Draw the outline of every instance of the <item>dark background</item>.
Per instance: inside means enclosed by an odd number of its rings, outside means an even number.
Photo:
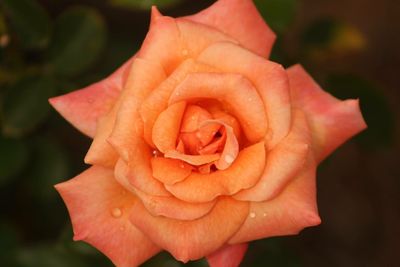
[[[194,13],[210,5],[214,1],[146,0],[73,1],[61,0],[1,0],[0,6],[0,265],[8,267],[87,266],[113,266],[104,256],[84,243],[72,241],[72,232],[66,208],[53,188],[54,184],[72,177],[85,169],[83,158],[91,142],[69,125],[47,104],[47,98],[71,91],[99,80],[109,74],[137,51],[146,33],[149,21],[149,6],[156,1],[164,15],[179,16]],[[287,67],[300,61],[326,90],[340,98],[360,98],[362,110],[369,129],[345,144],[320,165],[318,173],[318,199],[322,225],[307,229],[297,236],[272,238],[253,242],[241,266],[400,266],[398,256],[400,252],[400,169],[399,165],[400,65],[400,0],[259,0],[255,1],[264,17],[279,36],[271,58]],[[143,266],[182,266],[165,252],[148,262]],[[207,266],[204,260],[187,264],[191,266]]]

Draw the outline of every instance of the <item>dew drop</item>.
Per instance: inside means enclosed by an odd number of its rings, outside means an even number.
[[[157,150],[154,150],[152,151],[153,157],[157,157],[159,154]]]
[[[257,215],[253,212],[252,212],[249,214],[250,218],[255,218],[256,216]]]
[[[225,158],[224,158],[227,163],[231,163],[235,160],[234,159],[231,155],[226,155]]]
[[[267,213],[263,213],[263,217],[266,217],[267,215]]]
[[[122,216],[122,210],[119,208],[114,208],[111,212],[111,213],[114,218],[118,218]]]

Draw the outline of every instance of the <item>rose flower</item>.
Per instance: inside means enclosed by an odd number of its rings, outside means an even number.
[[[74,240],[82,240],[99,249],[119,267],[137,266],[163,249],[179,260],[185,262],[206,257],[211,266],[238,266],[243,258],[249,241],[274,236],[297,234],[303,228],[320,224],[316,202],[316,166],[338,146],[366,127],[360,112],[357,100],[340,101],[322,90],[300,65],[285,70],[282,66],[267,59],[276,36],[264,22],[251,0],[219,0],[209,8],[191,16],[179,18],[164,17],[153,7],[150,28],[139,52],[108,78],[85,88],[50,100],[55,109],[78,129],[94,139],[84,161],[92,166],[69,181],[56,185],[70,213],[74,231]]]

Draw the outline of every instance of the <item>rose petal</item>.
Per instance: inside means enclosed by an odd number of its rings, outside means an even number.
[[[68,121],[79,130],[90,137],[94,137],[96,131],[98,119],[108,113],[115,102],[126,81],[130,68],[130,66],[134,57],[132,57],[115,72],[105,79],[97,83],[91,85],[83,89],[79,90],[60,96],[49,99],[50,104]]]
[[[114,147],[125,161],[128,161],[134,147],[135,138],[131,138],[134,136],[143,136],[143,124],[138,112],[140,104],[150,93],[156,87],[166,78],[165,74],[161,66],[140,58],[134,60],[131,71],[124,90],[116,106],[118,110],[114,116],[113,124],[108,128],[105,137]],[[110,135],[110,130],[112,131]]]
[[[275,198],[269,201],[261,202],[251,202],[249,213],[245,222],[239,231],[230,239],[229,244],[235,244],[273,236],[289,235],[296,234],[304,228],[320,224],[316,203],[316,188],[315,181],[316,165],[312,157],[311,153],[309,153],[308,159],[305,167],[298,177],[291,182],[284,190],[284,191]]]
[[[118,159],[118,154],[115,150],[107,141],[107,139],[110,135],[114,126],[116,116],[120,103],[118,99],[111,110],[106,116],[99,118],[97,125],[97,128],[95,136],[87,153],[84,160],[85,164],[97,165],[105,167],[110,168],[114,167]]]
[[[152,157],[151,160],[151,166],[153,173],[153,177],[155,178],[164,184],[173,184],[181,181],[188,177],[192,173],[193,167],[185,162],[177,159],[173,159],[161,157]]]
[[[190,221],[184,221],[166,218],[159,216],[155,217],[147,212],[143,204],[136,202],[130,218],[133,224],[137,227],[158,245],[172,254],[177,259],[184,262],[201,258],[220,248],[237,230],[242,224],[248,213],[248,203],[236,201],[230,198],[220,198],[217,202],[211,212],[204,216],[198,219]]]
[[[249,0],[219,0],[208,8],[194,15],[185,18],[216,28],[225,33],[233,37],[239,41],[241,45],[254,52],[259,54],[264,57],[268,58],[276,37],[275,35],[265,22],[254,5],[253,1]]]
[[[66,204],[70,214],[74,230],[74,240],[83,240],[100,250],[112,260],[115,265],[124,267],[135,266],[140,264],[161,250],[155,245],[140,231],[135,226],[131,224],[128,218],[132,210],[132,205],[138,201],[134,196],[128,193],[114,180],[112,170],[107,169],[100,167],[92,167],[87,170],[76,177],[66,182],[56,185],[56,188],[61,195]]]
[[[143,43],[138,55],[141,58],[147,59],[151,61],[160,63],[168,75],[171,74],[182,61],[189,57],[195,57],[206,47],[215,42],[222,41],[227,41],[234,42],[236,41],[219,31],[213,28],[204,26],[205,25],[182,19],[176,19],[165,16],[160,16],[160,13],[153,7],[152,18],[150,28]]]
[[[264,59],[239,46],[225,42],[220,42],[212,45],[206,49],[199,55],[198,60],[229,73],[239,73],[251,81],[258,92],[264,105],[268,120],[269,129],[266,141],[267,146],[271,148],[279,142],[282,138],[286,136],[290,128],[291,118],[291,114],[290,95],[288,79],[286,72],[281,66],[273,62]]]
[[[154,216],[162,216],[173,219],[182,220],[194,220],[204,216],[210,212],[217,202],[215,201],[204,203],[193,203],[182,201],[174,197],[162,197],[149,195],[144,193],[139,190],[135,190],[136,194],[142,201],[147,210]]]
[[[167,151],[175,149],[177,145],[177,141],[180,130],[181,121],[185,111],[186,106],[186,102],[182,101],[174,104],[170,106],[160,114],[155,123],[153,128],[152,137],[153,142],[158,149],[159,150],[164,153]]]
[[[164,155],[164,157],[174,159],[178,159],[188,163],[192,165],[198,166],[201,165],[216,161],[220,158],[220,154],[216,153],[217,154],[197,155],[193,155],[183,154],[175,150],[169,150],[171,151],[167,151]]]
[[[314,141],[313,146],[316,158],[318,162],[322,160],[334,150],[348,139],[367,127],[360,112],[358,100],[352,100],[340,101],[321,89],[318,84],[314,81],[300,65],[296,65],[286,70],[289,76],[291,91],[293,105],[303,110],[306,114],[309,120],[312,131]]]
[[[136,102],[147,96],[148,92],[150,91],[164,79],[165,75],[163,71],[160,67],[142,59],[136,58],[132,61],[130,72],[126,82],[125,88],[109,113],[105,116],[99,119],[97,132],[94,139],[85,158],[85,162],[89,164],[105,166],[106,167],[113,167],[118,159],[118,155],[114,148],[107,141],[113,132],[113,143],[118,143],[120,147],[125,148],[119,154],[126,155],[130,147],[130,136],[134,134],[137,127],[141,123],[137,113],[137,106]],[[153,74],[149,80],[149,73]]]
[[[200,53],[207,47],[213,43],[223,41],[231,42],[237,44],[238,42],[234,39],[226,35],[219,31],[214,28],[205,26],[205,25],[182,18],[177,18],[176,21],[180,34],[181,39],[184,49],[180,52],[184,55],[182,56],[194,58]]]
[[[267,120],[263,104],[256,90],[253,86],[246,78],[239,74],[205,73],[193,73],[188,75],[184,81],[173,91],[169,100],[169,105],[183,100],[190,101],[194,101],[203,98],[209,98],[216,99],[228,105],[226,108],[231,110],[241,123],[244,133],[250,142],[256,142],[264,137],[267,129]]]
[[[241,191],[234,196],[235,199],[247,201],[256,201],[256,202],[269,200],[279,194],[291,179],[295,178],[298,173],[303,167],[311,146],[311,133],[304,113],[299,110],[295,110],[293,117],[293,124],[290,133],[276,146],[267,154],[266,165],[264,172],[257,184],[254,187],[247,189]]]
[[[210,267],[238,267],[244,257],[246,252],[248,248],[248,244],[246,243],[242,243],[244,244],[231,245],[227,245],[218,250],[207,257],[207,261],[208,261]]]
[[[137,139],[129,162],[125,162],[122,158],[119,159],[115,167],[115,178],[122,184],[129,184],[146,193],[158,196],[171,196],[165,189],[162,183],[153,177],[152,173],[151,164],[152,152],[150,148],[145,144],[143,140]]]
[[[172,92],[179,83],[184,80],[189,73],[202,72],[215,72],[215,69],[208,66],[204,64],[200,64],[196,63],[193,59],[188,59],[181,64],[167,79],[163,81],[161,85],[156,88],[142,104],[140,108],[140,115],[144,123],[144,138],[148,144],[154,146],[152,139],[152,132],[153,126],[160,113],[168,107],[168,100]]]
[[[225,145],[220,157],[216,162],[215,164],[218,170],[225,170],[230,167],[237,157],[239,152],[239,144],[235,136],[233,129],[229,125],[224,123],[224,122],[217,120],[208,120],[203,123],[203,126],[205,122],[205,124],[212,123],[218,123],[224,126],[225,127],[226,139]]]
[[[264,141],[243,149],[239,154],[237,158],[230,168],[222,171],[216,171],[210,174],[193,173],[184,180],[173,185],[165,185],[166,189],[179,199],[190,202],[207,202],[212,200],[221,195],[232,195],[243,189],[249,188],[256,183],[264,170],[265,162],[265,152]]]

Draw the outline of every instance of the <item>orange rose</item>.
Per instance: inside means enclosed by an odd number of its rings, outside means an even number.
[[[107,79],[78,91],[51,99],[51,104],[69,121],[81,131],[94,139],[85,159],[92,167],[69,181],[56,185],[68,208],[74,229],[74,239],[88,242],[103,252],[118,266],[137,266],[161,250],[168,250],[176,259],[184,262],[206,257],[211,266],[237,266],[243,257],[249,241],[272,236],[296,234],[305,227],[320,224],[316,203],[315,173],[317,164],[347,139],[366,127],[359,110],[357,100],[340,101],[323,91],[299,65],[286,70],[280,65],[267,60],[275,36],[259,15],[251,0],[219,0],[209,8],[195,15],[176,19],[162,15],[153,7],[150,29],[139,52]]]

